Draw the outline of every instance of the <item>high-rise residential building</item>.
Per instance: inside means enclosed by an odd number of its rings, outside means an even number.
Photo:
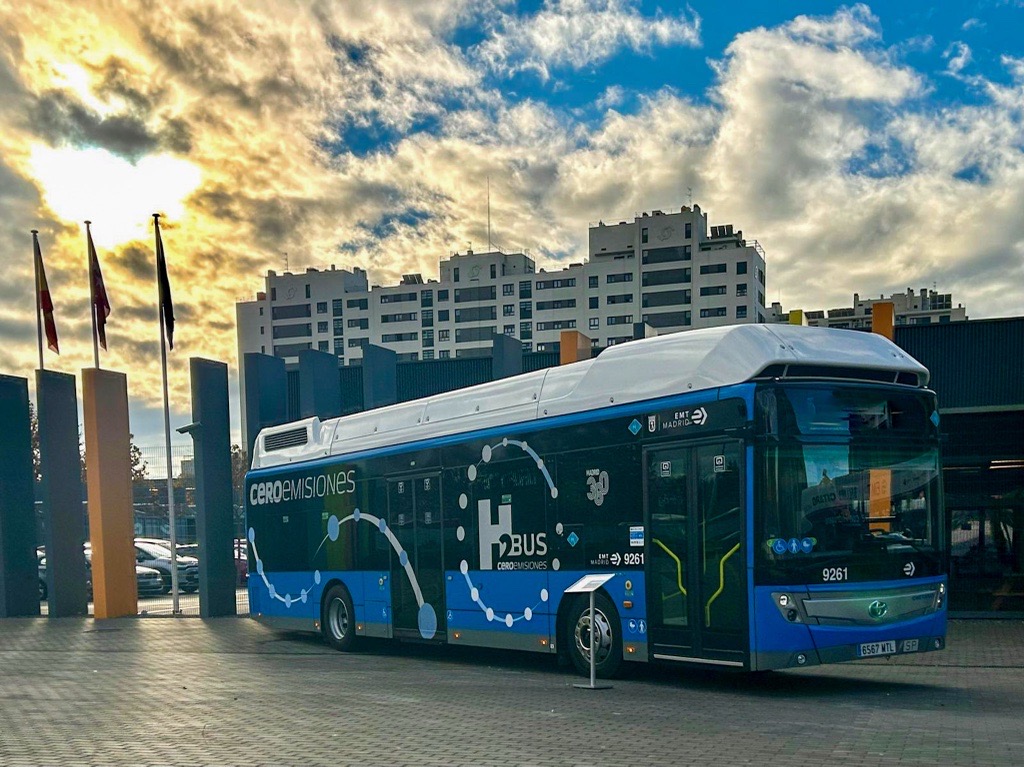
[[[730,224],[708,228],[706,216],[697,205],[668,213],[656,210],[613,224],[599,223],[589,228],[589,260],[554,271],[538,270],[529,255],[499,251],[455,253],[439,263],[439,280],[425,280],[418,274],[405,275],[397,286],[368,286],[365,270],[309,269],[302,273],[267,273],[265,288],[251,301],[237,303],[239,353],[262,352],[293,362],[304,348],[326,351],[346,361],[360,360],[365,344],[380,345],[394,350],[401,360],[428,360],[490,354],[492,334],[502,333],[519,339],[527,351],[557,351],[562,330],[580,330],[598,348],[632,339],[634,323],[646,322],[661,334],[702,327],[768,320],[765,305],[765,254],[756,241],[748,241]]]
[[[807,325],[836,328],[871,329],[874,304],[884,302],[893,303],[895,325],[922,325],[963,321],[967,320],[966,309],[959,303],[954,308],[950,292],[942,294],[933,289],[921,288],[919,293],[908,287],[905,293],[894,293],[890,296],[880,295],[878,299],[863,298],[857,293],[853,293],[853,306],[825,310],[801,311]],[[787,322],[790,318],[790,312],[783,309],[780,303],[774,301],[768,312],[769,320],[775,322]]]

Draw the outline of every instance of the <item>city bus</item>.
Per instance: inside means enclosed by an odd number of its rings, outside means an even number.
[[[336,649],[346,651],[365,637],[555,653],[588,670],[593,631],[598,675],[613,676],[624,663],[662,662],[748,671],[797,668],[850,660],[938,650],[945,646],[948,550],[940,482],[938,412],[926,369],[883,336],[864,332],[781,325],[747,325],[695,330],[610,346],[595,358],[339,418],[302,420],[260,431],[245,489],[250,563],[250,615],[271,626],[318,632]],[[587,596],[564,593],[578,578],[599,573],[614,575],[597,594],[593,617]]]

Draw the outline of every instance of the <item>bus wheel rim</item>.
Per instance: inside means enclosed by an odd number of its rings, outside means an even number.
[[[612,631],[611,624],[606,615],[597,608],[594,621],[597,628],[597,665],[602,664],[611,653],[612,645]],[[589,608],[582,613],[575,627],[574,636],[577,651],[589,664],[590,658],[590,616]]]
[[[328,621],[332,635],[337,639],[342,639],[347,635],[349,628],[349,618],[348,611],[343,599],[339,598],[335,598],[331,603],[329,608]]]

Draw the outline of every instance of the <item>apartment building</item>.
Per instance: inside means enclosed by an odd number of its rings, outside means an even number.
[[[236,304],[240,358],[246,352],[264,352],[294,362],[302,349],[324,350],[348,362],[360,359],[365,344],[380,345],[394,350],[401,360],[427,360],[490,354],[492,333],[503,333],[519,339],[527,351],[556,351],[562,330],[580,330],[598,348],[632,339],[634,323],[645,322],[662,334],[701,327],[768,320],[765,305],[765,254],[756,241],[748,241],[730,224],[708,227],[706,214],[696,205],[668,213],[656,209],[610,225],[602,221],[589,228],[589,260],[554,271],[541,270],[527,254],[500,251],[455,253],[440,262],[438,281],[410,273],[394,286],[368,286],[365,270],[309,269],[301,273],[268,271],[264,288],[254,300]]]
[[[936,323],[958,322],[967,320],[966,310],[960,303],[953,307],[952,294],[940,293],[933,289],[922,288],[916,294],[914,289],[908,287],[905,293],[894,293],[888,297],[881,293],[878,299],[863,298],[857,293],[853,293],[853,306],[825,310],[801,311],[808,325],[835,328],[871,329],[873,305],[880,302],[891,302],[894,307],[894,324],[898,326],[905,325],[926,325]],[[769,321],[789,322],[790,312],[783,310],[780,303],[774,301],[768,312]]]

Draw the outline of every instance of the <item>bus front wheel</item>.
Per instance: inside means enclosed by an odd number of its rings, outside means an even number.
[[[596,635],[596,676],[603,678],[609,678],[615,675],[622,662],[622,648],[621,625],[617,612],[611,600],[599,591],[595,596],[595,613],[593,622]],[[589,605],[589,596],[580,595],[570,611],[568,624],[569,634],[569,654],[575,667],[579,672],[589,675],[590,667],[591,619]]]
[[[325,597],[322,606],[321,629],[325,639],[330,646],[339,651],[347,651],[351,649],[355,639],[355,614],[350,594],[343,584],[335,584],[330,588]]]

